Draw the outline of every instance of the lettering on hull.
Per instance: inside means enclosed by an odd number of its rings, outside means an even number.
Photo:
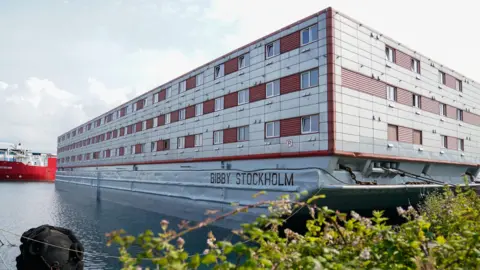
[[[255,172],[253,173],[210,173],[210,183],[220,185],[237,185],[260,186],[294,186],[294,173],[267,173]]]

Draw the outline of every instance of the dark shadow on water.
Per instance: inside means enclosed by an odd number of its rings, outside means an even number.
[[[63,224],[77,232],[84,243],[86,252],[90,251],[99,252],[105,255],[115,256],[119,256],[118,245],[113,245],[107,248],[105,233],[120,229],[124,229],[129,234],[135,236],[150,228],[155,234],[161,232],[160,222],[164,219],[169,221],[171,227],[178,231],[177,225],[183,220],[178,218],[159,214],[121,205],[103,200],[99,201],[94,200],[86,201],[81,197],[76,196],[70,192],[58,191],[59,199],[60,204],[68,207],[71,214],[59,216],[59,223]],[[208,232],[212,230],[217,240],[227,240],[235,242],[240,239],[229,230],[213,226],[209,226],[194,231],[187,234],[183,237],[185,241],[185,250],[191,254],[196,253],[202,253],[207,247],[206,241]],[[87,262],[87,266],[91,263],[94,265],[104,264],[105,269],[118,269],[122,266],[118,260],[119,259],[87,254],[85,258]],[[73,213],[82,213],[73,218]],[[138,251],[138,249],[132,249],[133,252]]]

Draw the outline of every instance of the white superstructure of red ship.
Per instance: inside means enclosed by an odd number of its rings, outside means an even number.
[[[25,182],[54,182],[56,174],[56,156],[51,154],[34,152],[30,150],[23,148],[21,144],[3,143],[0,142],[0,182],[4,181]]]

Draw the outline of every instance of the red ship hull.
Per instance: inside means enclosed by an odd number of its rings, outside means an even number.
[[[56,158],[50,157],[48,160],[48,166],[32,166],[19,162],[14,162],[0,161],[0,182],[8,181],[17,182],[54,182],[56,175]]]

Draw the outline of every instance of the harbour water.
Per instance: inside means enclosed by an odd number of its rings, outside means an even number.
[[[0,269],[15,269],[15,258],[19,255],[20,236],[25,230],[44,224],[64,227],[72,230],[83,244],[87,253],[92,252],[96,254],[85,254],[85,269],[120,269],[121,265],[118,259],[107,256],[118,256],[118,246],[106,247],[105,233],[118,229],[125,229],[129,234],[136,235],[150,228],[155,232],[160,232],[160,220],[165,219],[173,225],[181,223],[181,219],[129,207],[105,201],[97,202],[93,200],[86,200],[81,197],[55,189],[55,185],[50,183],[0,183],[0,228],[8,232],[0,233],[0,238],[3,243],[11,243],[17,246],[11,247],[5,245],[0,247],[0,254],[7,265],[3,264],[0,257]],[[185,235],[186,250],[190,252],[202,252],[206,247],[206,239],[208,231],[212,231],[218,240],[228,239],[234,242],[238,239],[228,230],[210,226]],[[170,207],[167,205],[162,205],[158,207]]]

